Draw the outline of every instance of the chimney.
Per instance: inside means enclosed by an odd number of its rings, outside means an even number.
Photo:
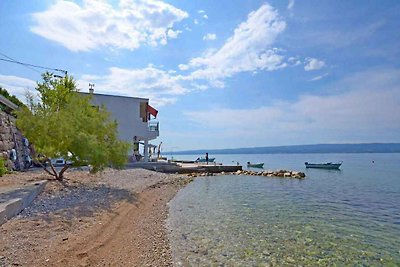
[[[89,83],[89,94],[93,94],[94,92],[94,85],[96,84],[92,83]]]

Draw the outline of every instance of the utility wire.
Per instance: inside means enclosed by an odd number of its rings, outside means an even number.
[[[11,60],[15,60],[14,61],[16,60],[0,52],[0,56],[1,55]],[[38,73],[42,73],[41,72],[29,66],[24,66]]]
[[[46,67],[32,64],[22,62],[15,60],[0,52],[0,54],[9,59],[1,58],[0,59],[2,61],[18,64],[22,65],[29,68],[33,70],[35,70],[30,67],[37,68],[48,70],[52,70],[61,72],[65,74],[66,76],[67,72],[68,71],[64,70],[55,68]],[[36,69],[35,71],[37,71]]]

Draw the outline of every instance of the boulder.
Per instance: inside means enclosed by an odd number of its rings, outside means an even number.
[[[14,170],[15,168],[15,166],[13,162],[9,159],[5,162],[5,167],[9,170]]]
[[[5,127],[7,126],[3,124],[1,128],[0,126],[0,134],[5,134],[10,133],[10,131],[9,127]]]

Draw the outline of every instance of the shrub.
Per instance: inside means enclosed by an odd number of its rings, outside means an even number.
[[[8,171],[6,167],[5,166],[5,161],[3,157],[0,157],[0,177],[7,173],[8,173]]]

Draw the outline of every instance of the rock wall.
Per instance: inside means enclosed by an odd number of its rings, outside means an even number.
[[[30,150],[28,144],[20,131],[16,128],[15,124],[16,118],[9,114],[1,110],[0,111],[0,155],[4,158],[6,167],[10,170],[23,170],[29,166],[25,163],[30,160]]]

